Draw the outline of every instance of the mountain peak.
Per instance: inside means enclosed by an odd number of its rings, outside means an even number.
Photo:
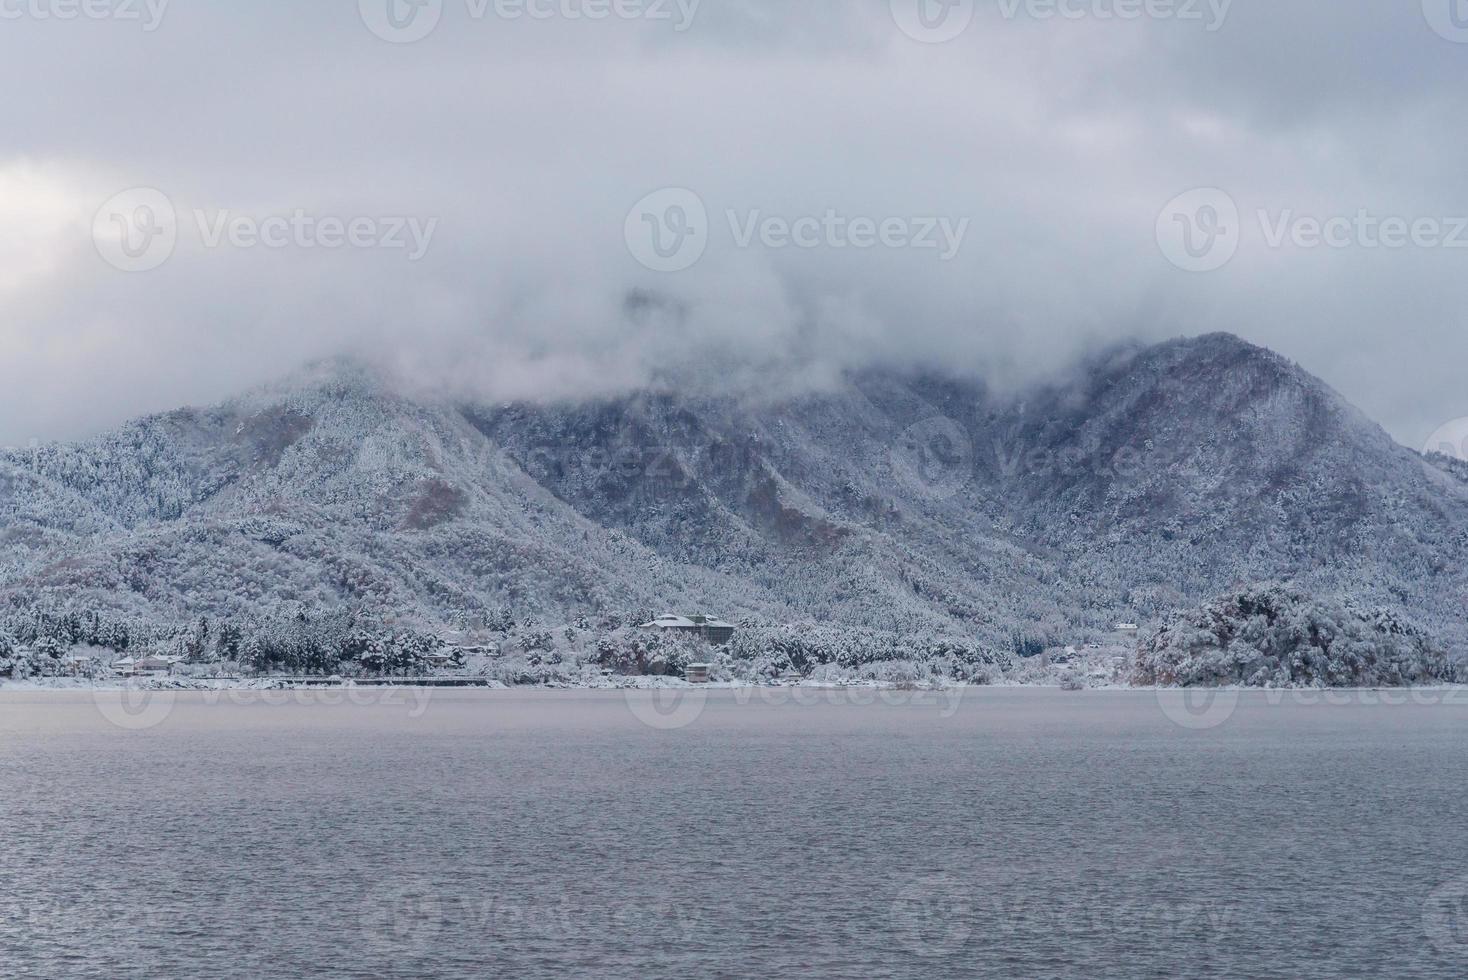
[[[391,370],[376,360],[346,355],[338,355],[312,360],[279,379],[256,388],[246,396],[278,397],[291,394],[320,393],[380,395],[396,391],[400,387]]]
[[[1249,342],[1230,332],[1215,332],[1198,336],[1177,338],[1148,348],[1145,352],[1157,357],[1174,359],[1219,367],[1249,367],[1264,368],[1307,376],[1297,365],[1272,350]]]
[[[1225,333],[1115,351],[1078,369],[1075,378],[1010,401],[974,382],[881,371],[788,398],[707,397],[674,388],[593,400],[457,408],[439,391],[416,396],[386,367],[360,358],[327,358],[217,408],[150,418],[80,446],[47,447],[25,456],[26,478],[0,481],[0,602],[89,607],[154,620],[362,603],[406,619],[436,624],[501,608],[555,622],[585,613],[679,607],[761,622],[821,621],[900,634],[922,628],[1003,646],[1019,635],[1062,644],[1087,631],[1197,603],[1238,581],[1286,577],[1334,592],[1350,590],[1445,621],[1437,597],[1468,582],[1468,539],[1453,530],[1468,520],[1468,500],[1428,481],[1418,460],[1287,359]]]

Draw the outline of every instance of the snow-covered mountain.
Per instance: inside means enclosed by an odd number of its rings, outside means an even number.
[[[1460,621],[1468,554],[1468,482],[1397,444],[1325,385],[1281,357],[1224,334],[1110,352],[1079,369],[1072,380],[1012,398],[968,380],[868,370],[802,396],[654,391],[580,404],[482,404],[406,393],[373,368],[327,363],[219,406],[141,419],[98,439],[0,456],[0,600],[12,608],[88,611],[152,623],[351,606],[407,624],[460,623],[506,611],[552,623],[594,613],[705,610],[745,623],[819,622],[966,637],[1004,648],[1084,640],[1121,619],[1148,620],[1242,582],[1274,578],[1399,609],[1462,650],[1468,637]]]

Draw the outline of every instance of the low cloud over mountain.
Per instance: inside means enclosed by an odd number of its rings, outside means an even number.
[[[331,361],[218,406],[147,418],[86,443],[8,454],[0,467],[2,594],[11,607],[93,610],[154,622],[351,607],[430,627],[506,610],[552,622],[591,613],[704,608],[745,623],[819,622],[979,639],[998,648],[1103,635],[1120,619],[1154,619],[1239,583],[1286,576],[1303,587],[1395,608],[1454,644],[1461,644],[1468,484],[1445,460],[1435,464],[1402,447],[1329,388],[1284,358],[1224,334],[1098,354],[1070,381],[1017,396],[937,373],[851,371],[815,395],[663,388],[566,403],[486,403],[406,389],[379,369]]]

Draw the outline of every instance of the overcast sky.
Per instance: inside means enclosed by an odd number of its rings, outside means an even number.
[[[941,364],[1017,383],[1046,375],[1095,343],[1229,330],[1301,361],[1415,449],[1438,424],[1468,414],[1468,179],[1468,3],[1446,0],[1058,0],[1000,0],[624,0],[252,0],[0,0],[0,444],[82,436],[144,412],[213,401],[336,352],[369,353],[496,398],[616,390],[683,361],[798,365],[805,378],[872,361]]]

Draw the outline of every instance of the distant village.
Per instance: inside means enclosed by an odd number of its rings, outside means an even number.
[[[255,669],[248,662],[181,653],[148,652],[122,655],[95,646],[61,651],[51,642],[45,654],[24,645],[11,652],[11,677],[42,676],[119,680],[171,678],[223,682],[248,679],[359,681],[473,685],[493,678],[506,686],[590,682],[622,676],[664,676],[702,685],[718,678],[720,664],[768,647],[769,655],[751,676],[754,681],[798,683],[823,663],[849,661],[847,667],[883,663],[875,653],[844,656],[810,646],[800,627],[785,627],[774,637],[769,629],[749,630],[745,650],[726,653],[741,635],[741,627],[713,615],[667,613],[603,635],[585,624],[555,631],[531,628],[505,635],[489,629],[441,633],[430,640],[415,636],[409,655],[396,655],[378,645],[327,670]],[[1110,637],[1040,650],[1020,660],[1042,670],[1067,667],[1135,643],[1138,623],[1116,623]],[[976,653],[940,644],[951,660],[945,669],[973,665]],[[966,679],[983,680],[990,674],[982,672]],[[979,661],[995,660],[980,653]]]

